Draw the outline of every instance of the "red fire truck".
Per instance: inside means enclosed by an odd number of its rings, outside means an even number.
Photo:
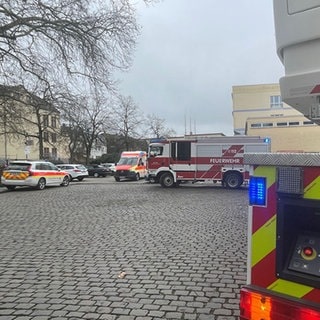
[[[248,241],[247,285],[240,290],[240,320],[320,320],[320,153],[289,153],[244,154],[244,163],[250,165]],[[273,0],[278,54],[285,67],[286,75],[280,81],[282,99],[319,125],[320,116],[320,1]]]
[[[149,146],[147,165],[147,175],[146,180],[153,182],[159,182],[162,187],[172,187],[178,185],[179,183],[189,181],[194,183],[200,181],[206,181],[221,182],[223,186],[231,189],[238,188],[244,183],[248,182],[249,174],[247,168],[243,163],[243,156],[245,152],[270,152],[270,139],[251,136],[234,136],[230,137],[224,136],[209,137],[191,136],[186,137],[165,139],[152,139]]]

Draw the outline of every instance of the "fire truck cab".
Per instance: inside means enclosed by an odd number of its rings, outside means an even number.
[[[244,183],[248,183],[249,175],[247,168],[243,163],[243,154],[246,152],[266,152],[270,151],[270,139],[267,138],[243,136],[231,136],[201,137],[193,136],[164,139],[152,139],[149,146],[147,165],[147,175],[146,180],[160,183],[162,187],[172,187],[188,181],[193,183],[201,181],[206,182],[210,181],[217,182],[221,182],[223,186],[232,189],[238,188]]]
[[[261,154],[249,153],[244,155],[244,163],[250,166],[249,201],[247,283],[240,291],[240,320],[313,320],[320,319],[320,153],[287,153],[271,153]],[[297,0],[273,0],[278,54],[285,67],[285,75],[280,81],[282,100],[295,108],[316,123],[320,122],[320,0],[301,1]]]

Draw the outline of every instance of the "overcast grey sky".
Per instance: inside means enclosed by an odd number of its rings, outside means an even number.
[[[133,59],[133,65],[130,71],[121,75],[121,94],[126,96],[130,95],[145,114],[153,114],[165,119],[168,127],[173,129],[179,134],[189,133],[191,123],[191,131],[198,133],[222,132],[228,135],[233,135],[231,86],[238,85],[276,83],[283,74],[284,70],[276,54],[274,28],[272,0],[165,0],[148,7],[140,4],[138,8],[138,20],[143,29]]]

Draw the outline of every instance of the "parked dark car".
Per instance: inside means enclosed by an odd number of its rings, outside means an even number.
[[[108,170],[108,174],[110,175],[113,175],[115,172],[115,163],[103,163],[100,165],[104,167]]]
[[[86,165],[86,167],[88,171],[89,176],[98,177],[105,177],[109,174],[108,169],[100,165],[94,164],[90,164],[92,165]]]

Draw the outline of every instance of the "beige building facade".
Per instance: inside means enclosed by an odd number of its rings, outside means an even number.
[[[271,141],[271,152],[320,152],[320,143],[317,138],[320,134],[320,127],[305,117],[300,113],[288,105],[282,102],[280,92],[279,84],[263,84],[259,85],[245,85],[232,87],[233,112],[233,125],[235,134],[244,134],[252,136],[270,137]]]
[[[8,92],[7,96],[2,98],[0,102],[1,113],[0,130],[0,160],[20,160],[24,159],[37,160],[41,158],[51,161],[58,161],[66,158],[65,145],[61,143],[60,126],[60,114],[56,109],[47,105],[38,97],[30,97],[23,88],[24,87],[2,87]],[[41,143],[39,138],[40,132],[42,136]],[[40,155],[42,152],[42,158]]]
[[[39,139],[36,137],[38,134],[36,125],[32,125],[30,121],[29,122],[24,124],[25,135],[17,134],[4,131],[4,132],[0,137],[0,145],[2,146],[0,152],[0,159],[11,160],[20,160],[25,159],[36,160],[40,158]],[[51,125],[45,128],[43,132],[43,159],[51,161],[57,161],[67,159],[66,152],[66,147],[62,148],[63,144],[59,133],[60,128],[59,115],[57,114],[46,114],[45,110],[41,116],[45,121],[51,122]],[[36,120],[34,114],[30,113],[30,120]]]

